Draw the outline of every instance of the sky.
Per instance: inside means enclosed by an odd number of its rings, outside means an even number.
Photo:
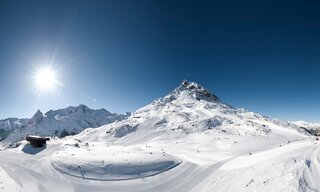
[[[45,112],[51,109],[56,109],[85,104],[92,108],[104,108],[113,112],[134,111],[158,98],[167,94],[180,84],[183,79],[198,82],[226,103],[275,118],[290,120],[302,120],[320,122],[320,26],[319,1],[272,1],[194,1],[154,0],[138,1],[127,0],[102,1],[62,0],[48,1],[1,0],[0,8],[0,118],[15,117],[31,117],[37,109]],[[34,80],[35,71],[49,65],[55,71],[57,86],[53,90],[40,91]]]

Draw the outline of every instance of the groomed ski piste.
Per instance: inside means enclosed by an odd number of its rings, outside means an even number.
[[[241,109],[237,109],[225,104],[217,97],[198,84],[186,81],[169,94],[138,110],[126,119],[97,128],[86,129],[78,135],[61,138],[52,138],[44,148],[33,148],[25,141],[18,142],[18,147],[3,149],[0,153],[0,191],[22,191],[26,192],[69,191],[83,192],[100,191],[160,192],[169,191],[182,192],[191,191],[195,192],[204,191],[212,192],[266,191],[320,191],[320,143],[301,126],[294,123],[273,119]]]

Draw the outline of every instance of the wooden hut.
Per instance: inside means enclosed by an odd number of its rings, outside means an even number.
[[[30,142],[30,144],[34,147],[42,147],[47,143],[45,142],[50,140],[51,139],[47,137],[43,137],[34,135],[27,135],[26,137],[26,141]]]

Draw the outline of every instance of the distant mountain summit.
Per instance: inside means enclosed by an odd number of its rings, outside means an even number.
[[[215,95],[211,93],[206,89],[199,84],[185,80],[183,80],[181,84],[181,85],[176,88],[170,93],[166,96],[162,98],[161,98],[157,101],[166,102],[172,102],[173,100],[177,100],[188,97],[191,98],[198,100],[204,100],[214,102],[220,102],[220,99]]]
[[[44,117],[42,112],[39,110],[37,110],[37,111],[33,116],[27,123],[25,126],[31,126],[29,127],[36,126],[41,122],[41,121]]]
[[[120,142],[116,139],[127,137],[119,140],[130,144],[147,142],[153,139],[159,139],[180,138],[195,133],[203,133],[224,136],[228,136],[232,135],[239,136],[266,137],[270,137],[276,134],[285,134],[286,130],[290,130],[294,135],[309,134],[305,130],[290,122],[272,119],[265,116],[242,109],[238,109],[224,103],[215,95],[197,83],[184,80],[180,85],[167,95],[161,98],[155,100],[151,103],[139,109],[126,119],[122,121],[107,125],[97,129],[85,130],[77,138],[91,141],[97,138],[113,142]]]
[[[0,136],[2,143],[6,144],[10,144],[24,139],[27,134],[37,134],[45,136],[54,136],[63,137],[69,135],[73,135],[81,132],[86,128],[94,128],[117,121],[118,120],[122,120],[128,117],[131,113],[123,114],[112,113],[104,109],[100,109],[96,110],[91,109],[85,105],[80,105],[75,107],[71,106],[64,109],[55,110],[51,110],[44,114],[39,110],[34,114],[32,118],[28,119],[22,119],[12,118],[0,121]]]
[[[215,95],[211,93],[206,89],[199,84],[194,82],[186,81],[188,80],[183,80],[180,86],[178,87],[173,91],[174,95],[179,95],[183,93],[181,92],[186,92],[196,99],[199,100],[217,101],[220,101],[220,99]]]

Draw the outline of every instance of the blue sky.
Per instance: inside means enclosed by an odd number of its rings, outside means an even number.
[[[83,1],[79,0],[71,1],[24,1],[6,0],[0,2],[0,85],[1,89],[0,102],[0,118],[13,117],[31,117],[38,108],[43,111],[61,108],[82,103],[94,108],[102,108],[115,112],[134,111],[155,99],[165,95],[186,79],[200,83],[227,103],[273,117],[291,120],[319,121],[320,115],[320,74],[319,56],[320,26],[319,4],[315,1],[166,1]],[[57,90],[44,92],[39,96],[31,79],[35,69],[51,62],[56,71],[57,78],[62,84]]]

